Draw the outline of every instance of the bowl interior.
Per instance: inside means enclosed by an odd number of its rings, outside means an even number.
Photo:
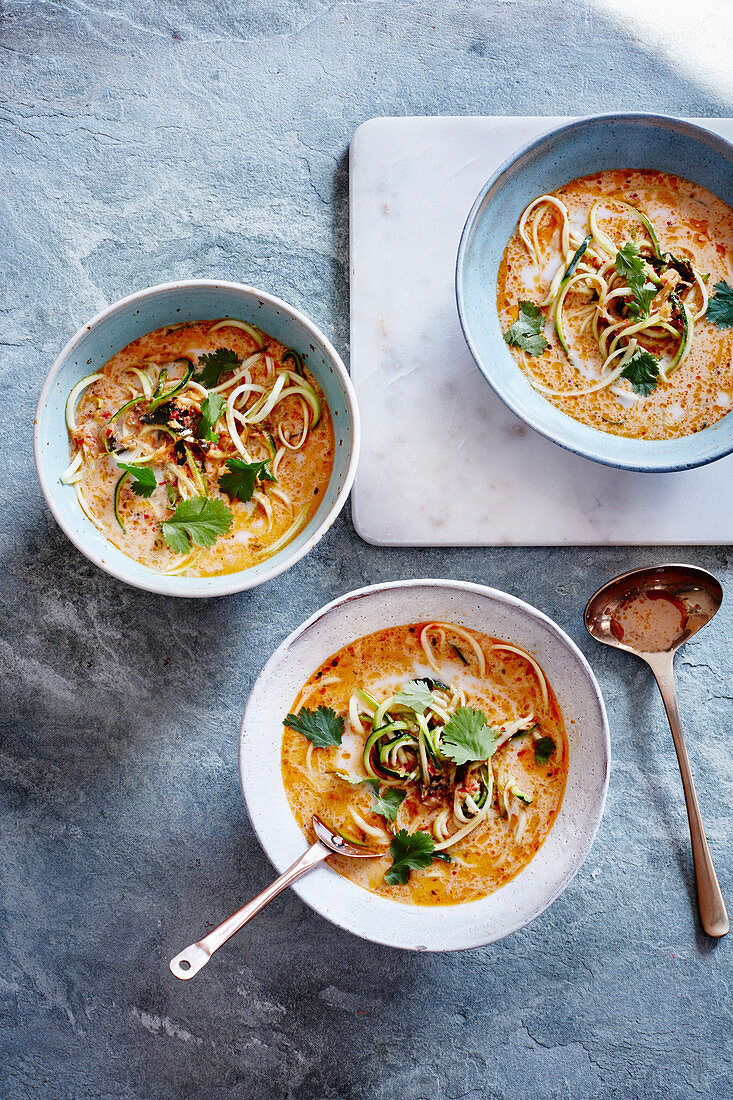
[[[181,283],[164,285],[132,296],[107,309],[76,335],[61,354],[40,398],[36,427],[36,462],[44,494],[58,522],[77,547],[108,572],[137,586],[154,591],[185,596],[208,596],[251,587],[287,568],[315,543],[344,500],[352,482],[358,448],[358,428],[355,405],[346,372],[335,350],[307,319],[274,297],[237,284],[213,282]],[[139,336],[170,323],[227,317],[245,319],[300,352],[321,387],[330,408],[334,430],[335,456],[331,480],[317,513],[293,541],[275,555],[240,573],[208,578],[165,577],[127,557],[103,536],[82,513],[72,487],[60,484],[59,477],[70,461],[64,406],[69,392],[78,379],[101,368],[114,353]]]
[[[535,198],[574,179],[601,170],[626,168],[655,169],[681,176],[703,186],[733,207],[733,149],[724,139],[690,123],[656,116],[635,115],[631,116],[603,116],[574,122],[539,138],[501,167],[480,193],[466,223],[457,261],[456,286],[459,312],[464,333],[478,367],[501,399],[520,417],[546,437],[579,454],[610,465],[644,471],[680,469],[703,464],[733,451],[733,415],[724,417],[713,426],[697,434],[677,440],[639,441],[610,435],[574,421],[534,390],[518,367],[504,341],[496,308],[498,271],[503,251],[525,207]]]
[[[560,814],[539,853],[517,877],[486,899],[460,905],[429,907],[405,905],[370,893],[322,866],[293,887],[312,908],[331,921],[366,939],[397,947],[418,950],[454,950],[490,943],[527,924],[554,900],[578,870],[589,849],[602,814],[608,780],[609,744],[605,710],[596,680],[578,648],[551,620],[522,601],[495,590],[467,583],[430,580],[401,582],[367,588],[343,597],[318,612],[283,643],[268,662],[254,686],[245,709],[240,736],[240,781],[252,824],[264,848],[279,872],[285,869],[304,850],[305,840],[289,808],[282,781],[280,763],[283,718],[288,712],[299,689],[320,663],[349,641],[384,627],[436,618],[451,621],[519,644],[539,660],[553,686],[563,713],[569,741],[569,770],[566,791]]]

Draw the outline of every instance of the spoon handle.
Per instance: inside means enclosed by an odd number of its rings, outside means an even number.
[[[730,922],[715,871],[705,834],[691,771],[680,719],[673,669],[673,653],[666,653],[646,657],[655,676],[664,704],[672,734],[681,775],[689,823],[696,880],[699,910],[703,928],[709,936],[718,938],[727,934],[730,929]]]
[[[282,891],[329,856],[332,852],[318,841],[269,886],[199,941],[187,947],[169,962],[169,968],[176,977],[182,980],[188,980],[195,976],[206,964],[216,950],[220,947]]]

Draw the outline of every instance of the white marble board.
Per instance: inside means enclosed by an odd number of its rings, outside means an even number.
[[[355,528],[367,542],[390,546],[526,545],[727,544],[733,542],[733,456],[694,470],[663,474],[641,474],[607,468],[572,454],[545,440],[507,410],[480,375],[464,342],[454,301],[454,270],[458,241],[467,213],[484,182],[517,147],[566,119],[545,117],[375,118],[357,129],[350,147],[351,369],[363,421],[363,446],[352,499]],[[733,119],[696,120],[733,141]]]

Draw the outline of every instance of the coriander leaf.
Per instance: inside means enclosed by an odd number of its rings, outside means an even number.
[[[632,318],[637,319],[643,318],[649,316],[652,302],[658,292],[658,288],[653,283],[645,283],[642,287],[632,287],[634,300],[629,305],[629,314]]]
[[[649,315],[652,301],[656,295],[661,284],[655,283],[650,276],[645,266],[644,259],[640,254],[637,244],[628,241],[616,254],[615,267],[617,273],[624,278],[627,284],[632,291],[634,300],[629,306],[629,314],[635,318],[645,317]]]
[[[190,553],[193,544],[203,547],[212,546],[219,536],[229,531],[232,521],[232,512],[223,501],[207,499],[206,497],[194,497],[179,504],[171,518],[162,524],[162,530],[165,543],[177,553]]]
[[[220,394],[210,393],[201,404],[201,419],[197,430],[198,437],[213,443],[217,443],[220,435],[212,430],[221,416],[226,401]]]
[[[494,754],[498,737],[498,733],[488,726],[485,715],[479,710],[468,707],[458,707],[443,730],[440,747],[444,755],[459,765],[474,761],[485,761]]]
[[[387,787],[381,796],[378,792],[378,788],[373,797],[370,808],[375,813],[383,817],[392,824],[395,820],[400,807],[406,795],[406,791]]]
[[[521,300],[518,305],[518,319],[510,327],[504,337],[507,344],[518,347],[530,355],[535,356],[542,354],[549,344],[542,332],[545,322],[545,316],[537,305],[529,301]]]
[[[546,764],[555,751],[556,745],[554,740],[548,736],[543,736],[534,742],[535,763],[540,764]]]
[[[202,354],[199,358],[200,369],[198,373],[194,375],[194,379],[208,389],[215,387],[223,374],[234,371],[240,366],[240,359],[233,350],[220,347],[215,352]]]
[[[118,466],[129,474],[133,475],[135,479],[130,486],[133,491],[142,497],[149,498],[152,494],[157,486],[157,482],[154,472],[148,467],[132,464],[126,464],[118,461]]]
[[[394,696],[394,702],[409,708],[419,714],[424,714],[426,709],[433,701],[432,692],[424,680],[412,680],[402,685],[399,692]]]
[[[320,705],[314,711],[307,708],[302,708],[297,715],[292,713],[287,715],[283,724],[296,732],[302,733],[315,747],[322,748],[340,745],[344,730],[344,720],[330,708]]]
[[[405,829],[401,829],[396,834],[391,842],[389,850],[393,860],[392,866],[386,873],[384,877],[386,882],[391,885],[405,885],[410,877],[410,871],[428,867],[433,862],[434,842],[432,837],[424,831],[418,831],[413,834],[408,833]]]
[[[643,284],[632,287],[634,301],[629,304],[629,311],[631,317],[637,319],[649,316],[652,303],[658,292],[659,287],[650,281]]]
[[[236,498],[245,503],[249,501],[253,494],[257,480],[276,481],[275,477],[266,469],[269,459],[260,462],[248,463],[240,459],[235,458],[226,460],[226,465],[231,472],[219,478],[219,488],[232,499]]]
[[[650,352],[643,350],[637,350],[621,372],[621,377],[630,381],[634,391],[646,397],[652,393],[657,384],[659,372],[659,362]]]
[[[616,253],[615,262],[615,271],[624,278],[629,286],[646,283],[648,276],[638,246],[633,242],[628,242]]]
[[[715,284],[714,293],[709,300],[708,306],[705,317],[720,328],[733,328],[733,290],[724,280]]]

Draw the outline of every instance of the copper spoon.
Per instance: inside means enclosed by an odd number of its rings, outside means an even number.
[[[673,670],[674,655],[680,646],[710,621],[721,605],[723,594],[721,585],[709,572],[695,566],[670,564],[627,572],[607,583],[592,596],[585,609],[584,622],[589,633],[600,642],[635,654],[650,666],[660,690],[671,729],[681,775],[690,829],[700,917],[705,932],[712,937],[722,937],[729,932],[730,924],[705,835],[680,720]]]
[[[169,962],[169,969],[180,980],[188,980],[195,976],[208,962],[215,951],[219,948],[283,890],[300,877],[311,870],[333,853],[356,858],[374,858],[384,855],[383,851],[364,850],[349,842],[326,826],[318,816],[313,815],[312,824],[318,840],[268,887],[199,941],[187,947]]]

